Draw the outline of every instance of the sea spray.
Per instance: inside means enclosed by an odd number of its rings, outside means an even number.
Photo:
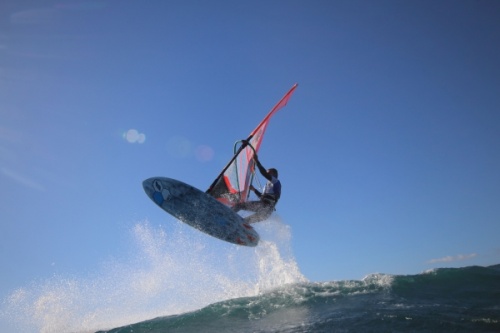
[[[103,262],[98,272],[81,276],[66,276],[56,275],[46,280],[33,282],[12,292],[3,302],[2,311],[3,317],[15,321],[17,331],[60,332],[83,332],[119,326],[156,317],[177,314],[198,309],[210,304],[233,298],[254,296],[285,284],[305,281],[293,257],[290,244],[291,236],[290,228],[278,219],[257,225],[257,229],[262,232],[262,242],[255,248],[246,248],[215,240],[174,220],[172,227],[167,228],[144,221],[137,223],[131,230],[133,245],[129,254],[120,259],[109,259]]]
[[[259,288],[259,292],[265,292],[284,285],[306,281],[306,279],[301,273],[292,252],[291,243],[291,234],[290,227],[282,222],[278,217],[273,219],[263,222],[258,227],[262,239],[259,245],[255,250],[256,254],[255,258],[258,260],[257,266],[259,269],[258,275],[260,281],[256,284]]]
[[[433,272],[406,276],[399,275],[372,274],[361,280],[351,281],[307,282],[288,285],[251,297],[237,298],[212,304],[201,309],[179,315],[163,317],[113,329],[106,333],[122,333],[126,332],[143,333],[187,333],[264,332],[296,333],[301,332],[468,332],[500,332],[500,322],[498,301],[500,294],[500,265],[487,267],[469,267],[454,269],[438,269]]]

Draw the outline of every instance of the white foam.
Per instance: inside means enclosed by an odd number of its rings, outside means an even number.
[[[14,290],[4,302],[2,313],[19,324],[18,331],[59,332],[83,332],[116,327],[156,317],[181,313],[197,309],[212,303],[232,298],[252,296],[287,284],[305,281],[293,257],[290,243],[291,235],[290,228],[277,219],[256,225],[261,235],[261,243],[255,248],[241,247],[218,241],[214,241],[195,230],[179,223],[170,234],[163,228],[145,221],[137,223],[131,230],[134,241],[130,256],[120,260],[109,260],[102,264],[102,270],[90,276],[74,277],[55,276],[47,280]]]

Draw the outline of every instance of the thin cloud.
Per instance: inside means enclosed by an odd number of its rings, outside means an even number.
[[[440,258],[434,259],[429,260],[427,263],[429,264],[442,263],[446,263],[460,261],[468,260],[473,258],[477,256],[476,252],[471,254],[463,255],[462,254],[454,256],[448,256]]]
[[[41,191],[45,190],[43,186],[36,182],[12,170],[6,168],[2,168],[1,170],[0,168],[0,173],[18,183],[26,187],[37,190]]]

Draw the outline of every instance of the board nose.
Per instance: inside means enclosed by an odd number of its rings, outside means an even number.
[[[149,178],[145,180],[142,183],[143,188],[146,189],[151,189],[152,187],[154,178]]]

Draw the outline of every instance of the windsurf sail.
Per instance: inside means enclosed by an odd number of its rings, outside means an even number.
[[[273,108],[252,132],[246,140],[242,140],[237,142],[234,147],[234,155],[206,192],[211,195],[221,202],[227,205],[232,206],[237,203],[246,201],[249,196],[249,188],[252,182],[255,168],[255,162],[253,158],[258,152],[262,143],[263,137],[272,116],[279,110],[285,106],[298,85],[296,83]]]

